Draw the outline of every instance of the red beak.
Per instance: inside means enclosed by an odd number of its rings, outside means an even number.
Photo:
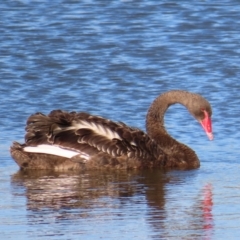
[[[201,122],[200,120],[200,124],[201,124],[209,139],[209,140],[213,140],[214,137],[212,131],[212,123],[211,119],[208,114],[206,110],[203,110],[205,118],[204,116],[204,118]]]

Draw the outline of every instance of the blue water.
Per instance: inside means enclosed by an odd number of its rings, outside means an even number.
[[[58,0],[52,1],[36,0],[9,0],[0,2],[0,99],[1,107],[0,130],[0,148],[1,152],[0,167],[0,227],[1,239],[167,239],[240,239],[240,187],[239,142],[240,70],[240,6],[238,1],[228,0],[215,2],[209,1],[151,1],[147,0],[83,1]],[[182,89],[199,93],[209,100],[213,109],[213,126],[215,139],[210,143],[199,125],[182,106],[175,105],[168,110],[165,120],[169,133],[195,150],[201,161],[200,169],[189,171],[135,171],[111,172],[93,171],[80,174],[41,172],[21,173],[9,153],[9,147],[14,140],[23,142],[25,122],[30,114],[40,111],[46,114],[53,109],[85,111],[128,124],[145,130],[145,113],[152,102],[159,94],[172,89]]]

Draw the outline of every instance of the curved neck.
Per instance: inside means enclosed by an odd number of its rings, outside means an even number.
[[[146,120],[146,127],[148,135],[156,141],[158,142],[159,137],[158,139],[159,134],[164,134],[165,138],[167,136],[171,137],[167,132],[164,126],[164,115],[169,106],[175,104],[175,103],[179,103],[187,107],[188,108],[190,98],[185,95],[192,95],[192,94],[188,92],[175,90],[175,91],[166,92],[155,99],[148,111],[147,117]]]
[[[164,115],[169,106],[176,103],[179,103],[185,106],[189,111],[191,113],[194,105],[192,101],[200,96],[200,95],[191,93],[185,91],[181,91],[175,90],[163,94],[156,98],[150,107],[146,119],[146,126],[147,132],[150,138],[154,140],[157,144],[167,155],[169,159],[167,165],[171,166],[176,166],[180,169],[182,166],[192,168],[196,168],[200,166],[199,160],[196,154],[192,149],[185,145],[179,142],[170,136],[167,132],[164,126]]]

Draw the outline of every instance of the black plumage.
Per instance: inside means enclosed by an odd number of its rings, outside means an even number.
[[[46,115],[39,113],[34,114],[29,117],[26,124],[25,144],[14,143],[10,150],[13,158],[21,168],[40,169],[71,169],[94,168],[151,168],[155,167],[166,168],[175,168],[182,169],[199,167],[200,163],[194,151],[185,145],[178,142],[169,135],[164,127],[164,121],[163,117],[166,110],[170,105],[179,102],[186,106],[194,117],[201,122],[204,117],[202,111],[210,118],[212,113],[210,105],[207,100],[199,95],[184,91],[174,90],[161,95],[155,100],[149,109],[146,120],[148,135],[139,129],[128,126],[121,122],[114,122],[108,119],[82,112],[70,112],[59,110],[55,110]],[[28,152],[24,150],[27,146],[36,146],[43,144],[61,147],[59,148],[72,150],[80,154],[73,157],[69,158],[44,153]]]

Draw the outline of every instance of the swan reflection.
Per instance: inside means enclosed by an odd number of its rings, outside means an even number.
[[[67,221],[70,224],[79,224],[83,232],[91,226],[93,227],[107,226],[113,221],[118,222],[126,227],[133,223],[152,230],[151,238],[168,237],[177,237],[194,239],[199,238],[211,239],[211,235],[214,226],[213,221],[212,208],[213,204],[212,195],[212,186],[207,184],[198,190],[189,187],[189,192],[182,192],[181,190],[183,185],[188,184],[195,178],[195,171],[178,172],[164,172],[159,170],[129,171],[99,171],[73,172],[64,172],[60,173],[45,171],[26,172],[20,171],[12,176],[12,188],[13,194],[19,195],[19,188],[23,189],[22,194],[26,199],[27,217],[29,221],[29,225],[43,223],[48,224],[54,222],[54,224],[63,224]]]

